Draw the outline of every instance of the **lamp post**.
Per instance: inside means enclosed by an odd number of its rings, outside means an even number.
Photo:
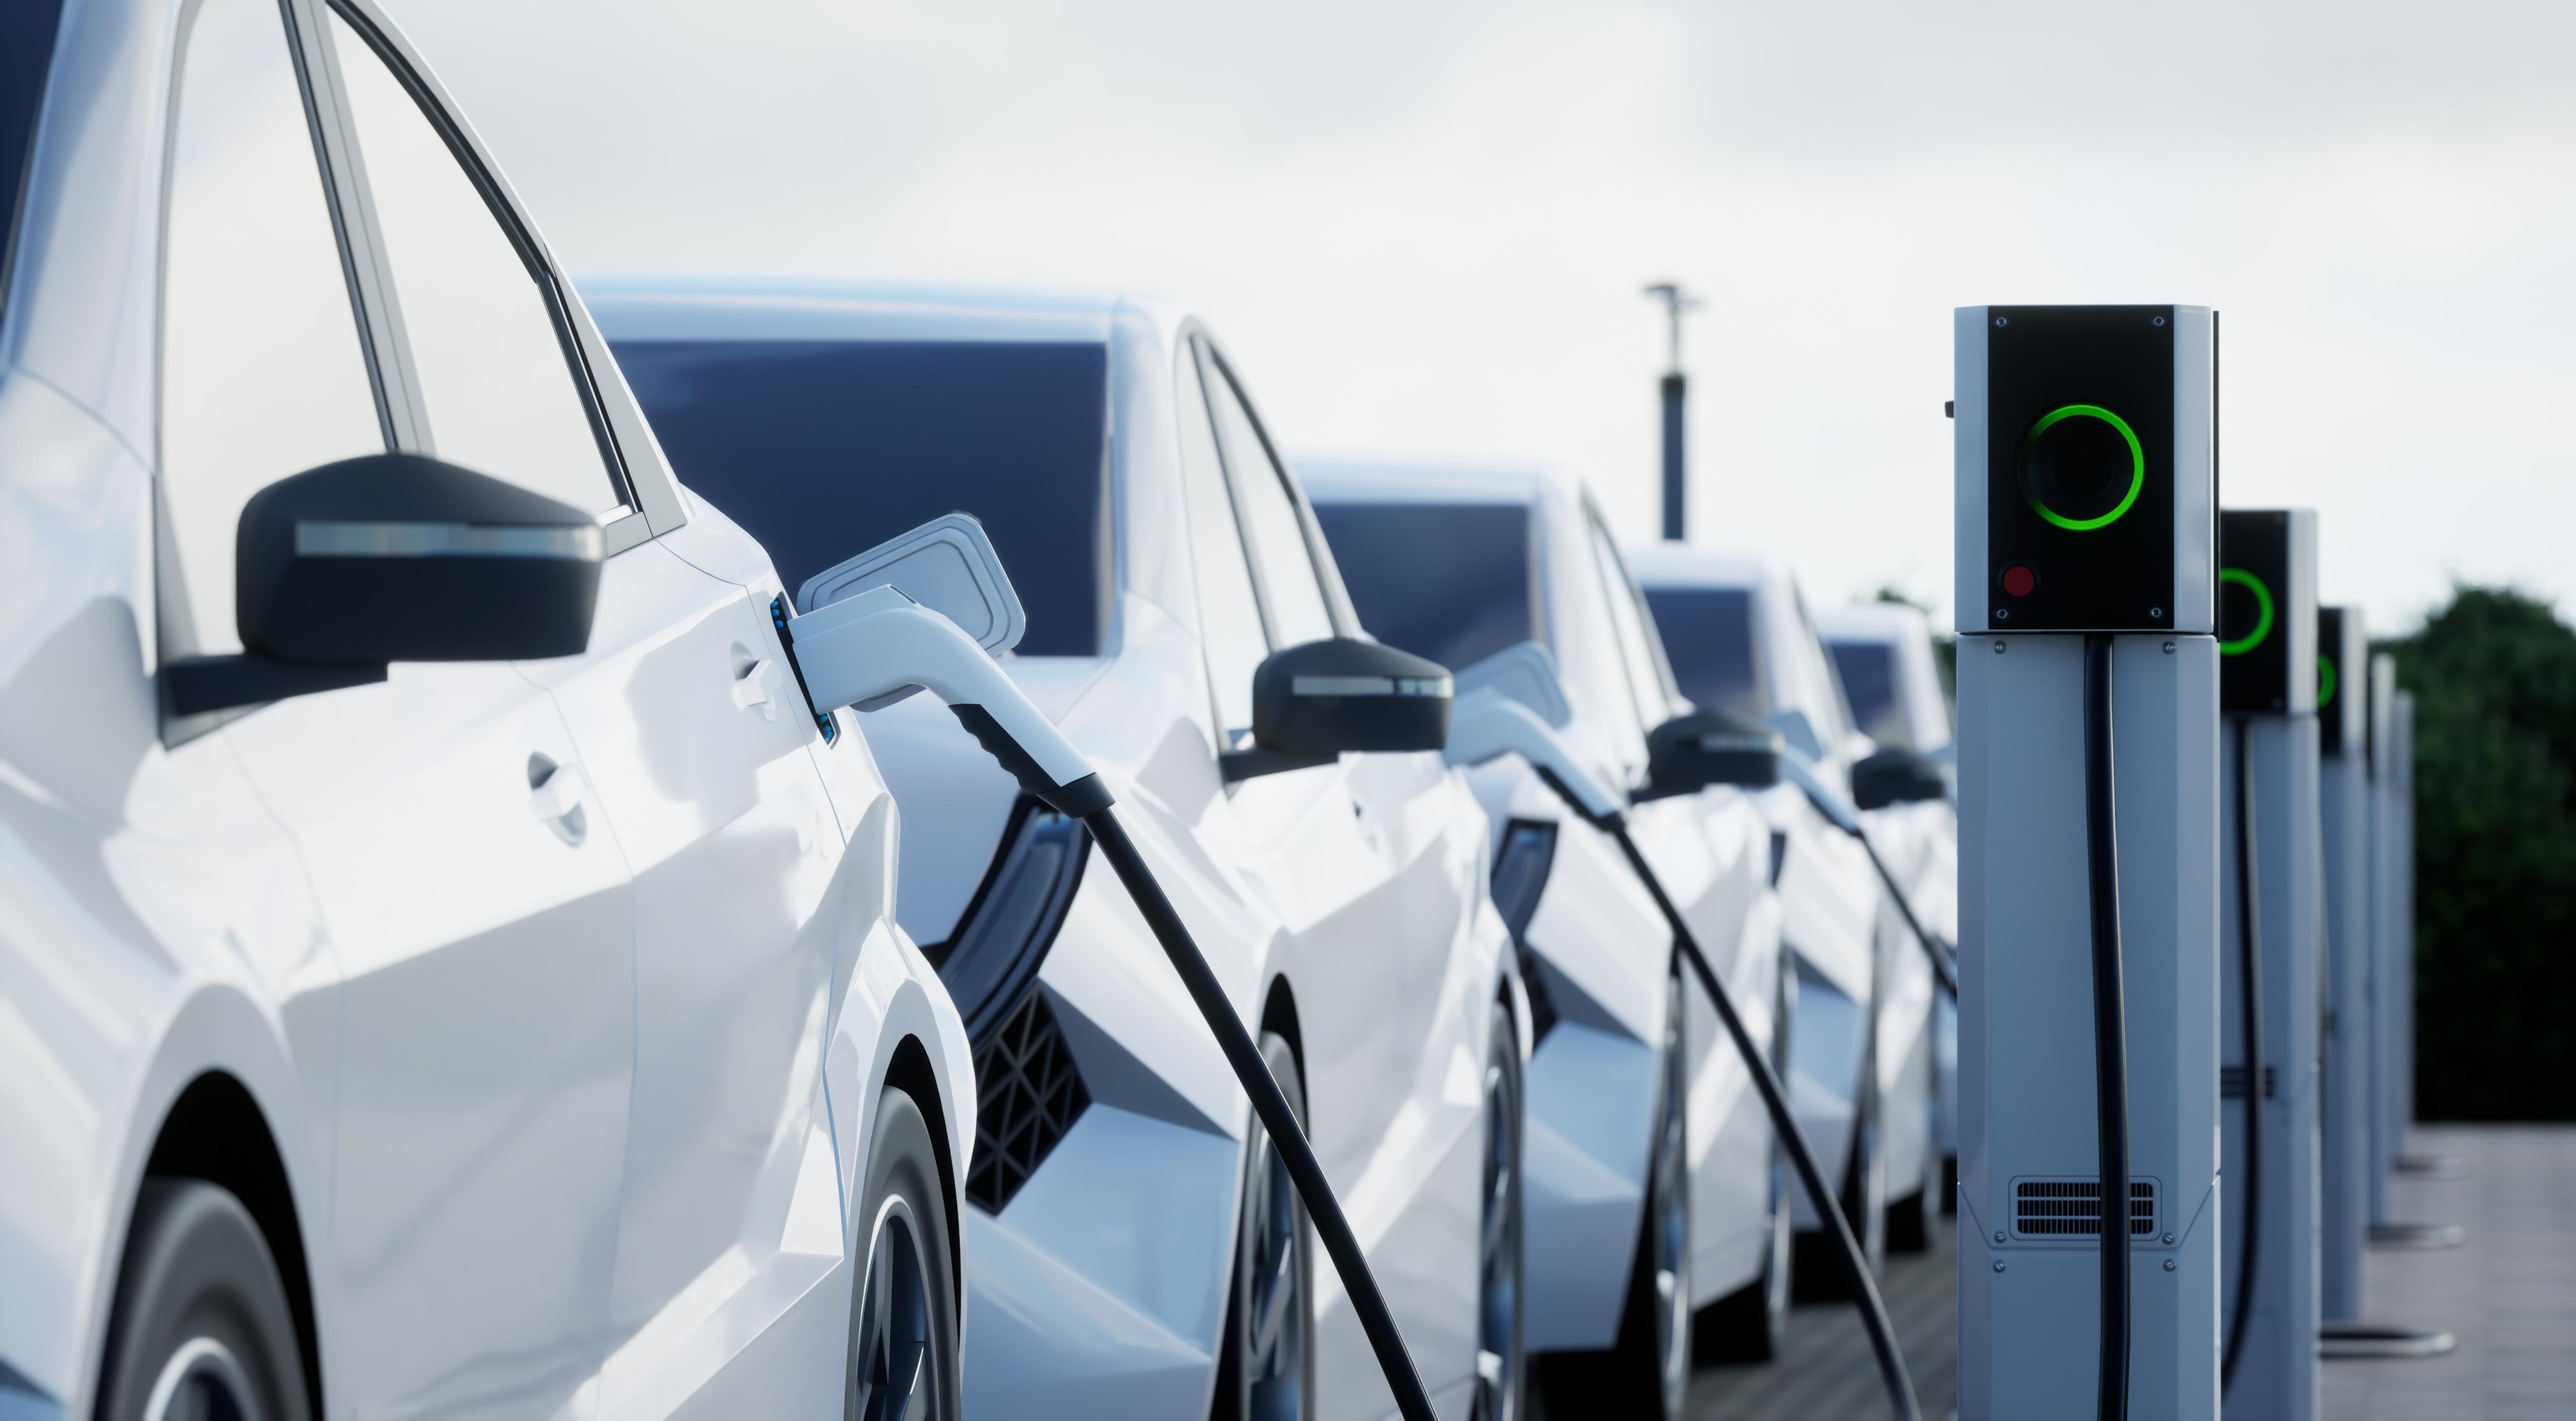
[[[1663,303],[1668,317],[1668,368],[1660,381],[1662,425],[1662,537],[1669,541],[1682,541],[1685,536],[1685,451],[1684,403],[1687,381],[1680,362],[1682,316],[1701,307],[1701,300],[1686,293],[1678,283],[1666,282],[1648,286],[1644,294]]]

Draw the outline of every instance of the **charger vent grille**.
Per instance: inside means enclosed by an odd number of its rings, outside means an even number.
[[[2025,1238],[2099,1238],[2101,1189],[2099,1178],[2061,1178],[2018,1179],[2014,1183],[2014,1231]],[[2153,1237],[2158,1227],[2158,1190],[2154,1179],[2132,1177],[2129,1230],[2132,1237]]]

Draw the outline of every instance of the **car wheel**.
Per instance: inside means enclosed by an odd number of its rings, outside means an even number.
[[[1795,1234],[1791,1190],[1796,1187],[1787,1152],[1774,1131],[1768,1169],[1768,1235],[1763,1270],[1756,1280],[1701,1311],[1695,1319],[1694,1353],[1702,1358],[1731,1362],[1759,1362],[1776,1358],[1785,1344],[1795,1273]],[[1773,1066],[1784,1083],[1788,1077],[1790,1057],[1788,1035],[1794,1009],[1795,975],[1783,967],[1774,1018]]]
[[[918,1104],[900,1087],[888,1087],[880,1101],[861,1194],[862,1259],[853,1301],[845,1416],[851,1421],[956,1421],[961,1413],[961,1333],[948,1196],[941,1186],[933,1132]]]
[[[1691,1366],[1689,1201],[1682,987],[1677,977],[1668,983],[1661,1072],[1639,1239],[1616,1340],[1606,1351],[1553,1353],[1538,1374],[1549,1417],[1618,1417],[1679,1419]]]
[[[190,1178],[147,1178],[136,1202],[105,1353],[98,1416],[115,1421],[306,1421],[311,1412],[293,1319],[279,1270],[260,1230],[238,1198],[218,1185]]]
[[[1313,1235],[1285,1162],[1256,1116],[1250,1123],[1234,1264],[1212,1414],[1216,1421],[1311,1421],[1313,1410]],[[1265,1031],[1258,1042],[1266,1065],[1301,1125],[1307,1118],[1296,1060],[1284,1037]]]
[[[1886,1166],[1879,1123],[1883,1109],[1878,1082],[1875,1030],[1872,1026],[1860,1076],[1860,1101],[1838,1201],[1873,1276],[1884,1270],[1888,1244],[1888,1212],[1886,1194]],[[1796,1279],[1801,1300],[1841,1300],[1852,1294],[1836,1242],[1823,1229],[1799,1235],[1797,1242]]]
[[[1479,1421],[1521,1421],[1525,1407],[1527,1363],[1523,1342],[1524,1213],[1522,1187],[1523,1090],[1517,1030],[1510,1012],[1498,1003],[1491,1012],[1489,1062],[1483,1082],[1486,1132],[1480,1241],[1479,1330],[1474,1417]]]

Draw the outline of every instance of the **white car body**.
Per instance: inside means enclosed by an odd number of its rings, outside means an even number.
[[[1472,793],[1436,754],[1372,754],[1226,784],[1218,754],[1241,745],[1250,663],[1316,633],[1285,635],[1284,588],[1255,560],[1269,629],[1203,594],[1214,565],[1204,514],[1228,497],[1200,381],[1224,379],[1205,329],[1182,307],[1140,299],[833,283],[661,277],[593,281],[584,287],[683,474],[712,494],[721,467],[737,516],[781,550],[804,520],[860,515],[825,487],[784,511],[754,513],[795,456],[739,447],[743,429],[782,439],[807,410],[867,394],[867,381],[812,372],[866,360],[889,381],[918,377],[909,342],[943,360],[1001,362],[1056,352],[1100,352],[1101,433],[1059,484],[1029,484],[1031,502],[1078,493],[1057,526],[1027,528],[1020,509],[951,503],[981,517],[1018,578],[1031,638],[1003,665],[1098,771],[1249,1028],[1281,1027],[1297,1043],[1312,1141],[1443,1415],[1466,1416],[1477,1369],[1482,1072],[1492,1049],[1495,1002],[1519,1003],[1508,939],[1484,892],[1486,824]],[[1084,872],[1051,935],[1033,935],[1034,984],[995,998],[979,1061],[999,1038],[1060,1041],[1089,1106],[1023,1129],[999,1067],[984,1080],[988,1149],[1019,1139],[1035,1162],[969,1194],[967,1368],[971,1415],[996,1418],[1201,1417],[1209,1412],[1236,1227],[1248,1103],[1116,879]],[[904,811],[901,921],[926,945],[960,939],[1016,820],[1017,788],[925,696],[865,716]],[[1393,1405],[1337,1279],[1319,1262],[1315,1415],[1381,1417]],[[1336,632],[1355,630],[1331,558],[1293,522],[1257,556],[1301,558]],[[1051,419],[999,386],[964,385],[977,439],[1003,439]],[[1055,540],[1097,551],[1074,585],[1035,583],[1023,572]],[[905,459],[872,446],[864,424],[811,439],[814,458]],[[1262,452],[1225,443],[1237,480],[1261,476]],[[781,409],[753,411],[785,381],[810,381]],[[780,373],[728,385],[749,360]],[[1051,1065],[1037,1092],[1059,1091],[1065,1067]],[[1087,628],[1049,644],[1046,622]]]
[[[1553,1005],[1530,1065],[1528,1344],[1534,1352],[1607,1349],[1619,1327],[1646,1198],[1668,994],[1675,984],[1672,935],[1612,837],[1572,814],[1524,760],[1506,756],[1470,774],[1493,820],[1497,863],[1517,825],[1553,826],[1555,852],[1523,931],[1525,979]],[[1554,656],[1572,717],[1564,732],[1599,781],[1627,793],[1643,786],[1647,731],[1682,710],[1645,609],[1581,483],[1549,471],[1306,457],[1298,465],[1355,586],[1362,584],[1362,536],[1370,508],[1432,508],[1453,525],[1482,511],[1511,511],[1527,560],[1493,575],[1508,595],[1458,647],[1463,659],[1534,639]],[[1687,1292],[1696,1308],[1756,1283],[1772,1255],[1784,1176],[1775,1169],[1771,1129],[1747,1071],[1702,990],[1684,993],[1689,1196]],[[1765,882],[1769,831],[1744,792],[1726,788],[1632,804],[1630,830],[1688,919],[1766,1050],[1782,992],[1779,904]],[[1396,624],[1391,590],[1377,613],[1389,636]]]
[[[1879,746],[1954,764],[1956,756],[1954,718],[1935,657],[1931,627],[1921,610],[1901,603],[1871,602],[1825,608],[1815,613],[1816,629],[1832,657],[1860,729]],[[1889,863],[1927,928],[1954,946],[1958,940],[1958,831],[1955,780],[1947,797],[1877,810],[1872,821],[1902,822],[1905,831],[1885,836],[1886,851],[1905,850],[1907,858]],[[1946,993],[1938,994],[1934,1050],[1937,1086],[1936,1140],[1954,1180],[1957,1151],[1956,1004]]]
[[[967,1041],[946,993],[892,917],[894,805],[855,734],[828,746],[787,678],[767,612],[768,559],[675,486],[603,343],[493,168],[429,76],[366,0],[92,0],[64,5],[0,326],[0,1415],[91,1416],[118,1276],[146,1173],[174,1164],[237,1194],[257,1217],[298,1318],[315,1409],[337,1415],[476,1414],[563,1418],[839,1414],[847,1387],[856,1166],[867,1159],[876,1102],[890,1078],[938,1119],[960,1173],[975,1134]],[[547,662],[395,664],[388,680],[209,716],[165,716],[158,668],[194,650],[223,651],[230,598],[181,579],[205,546],[230,545],[220,470],[245,494],[336,455],[523,446],[527,408],[481,401],[440,355],[457,315],[413,286],[420,194],[398,180],[432,171],[491,206],[444,207],[452,243],[518,257],[527,286],[442,289],[553,363],[608,550],[587,654]],[[337,390],[355,391],[353,444],[302,458]],[[272,320],[204,321],[246,290]],[[309,329],[279,290],[318,292]]]
[[[1939,1151],[1933,1147],[1933,1019],[1937,987],[1928,958],[1910,936],[1861,844],[1842,831],[1805,793],[1785,780],[1757,797],[1778,838],[1775,878],[1801,979],[1793,1028],[1792,1101],[1829,1177],[1853,1185],[1866,1212],[1856,1223],[1871,1250],[1889,1209],[1938,1210],[1942,1184]],[[1773,726],[1831,794],[1849,802],[1851,767],[1872,748],[1853,726],[1835,672],[1812,627],[1793,576],[1777,559],[1680,544],[1654,544],[1629,549],[1687,695]],[[1863,816],[1874,841],[1901,863],[1912,853],[1894,842],[1904,824],[1877,813]],[[1804,1198],[1798,1200],[1801,1230],[1821,1227]],[[1694,682],[1724,663],[1722,682]],[[1739,599],[1722,603],[1694,600],[1711,592]]]

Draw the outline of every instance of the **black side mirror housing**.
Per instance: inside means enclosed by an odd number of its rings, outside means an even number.
[[[243,654],[182,659],[164,666],[165,693],[175,714],[193,714],[384,679],[388,662],[540,659],[577,654],[587,648],[605,539],[592,515],[504,482],[418,455],[384,453],[333,463],[279,481],[256,493],[243,507],[236,534],[236,618]]]
[[[1648,735],[1648,783],[1640,798],[1658,798],[1689,794],[1717,784],[1757,789],[1777,783],[1783,740],[1778,732],[1750,724],[1717,710],[1704,709],[1673,717]]]
[[[1260,663],[1253,680],[1253,750],[1226,754],[1224,768],[1228,781],[1328,762],[1343,752],[1436,752],[1446,748],[1454,685],[1448,671],[1434,662],[1373,642],[1336,637],[1285,648]]]
[[[1920,802],[1944,798],[1948,789],[1948,779],[1937,762],[1898,747],[1880,750],[1856,763],[1851,770],[1852,799],[1858,809],[1868,811],[1900,803]]]

